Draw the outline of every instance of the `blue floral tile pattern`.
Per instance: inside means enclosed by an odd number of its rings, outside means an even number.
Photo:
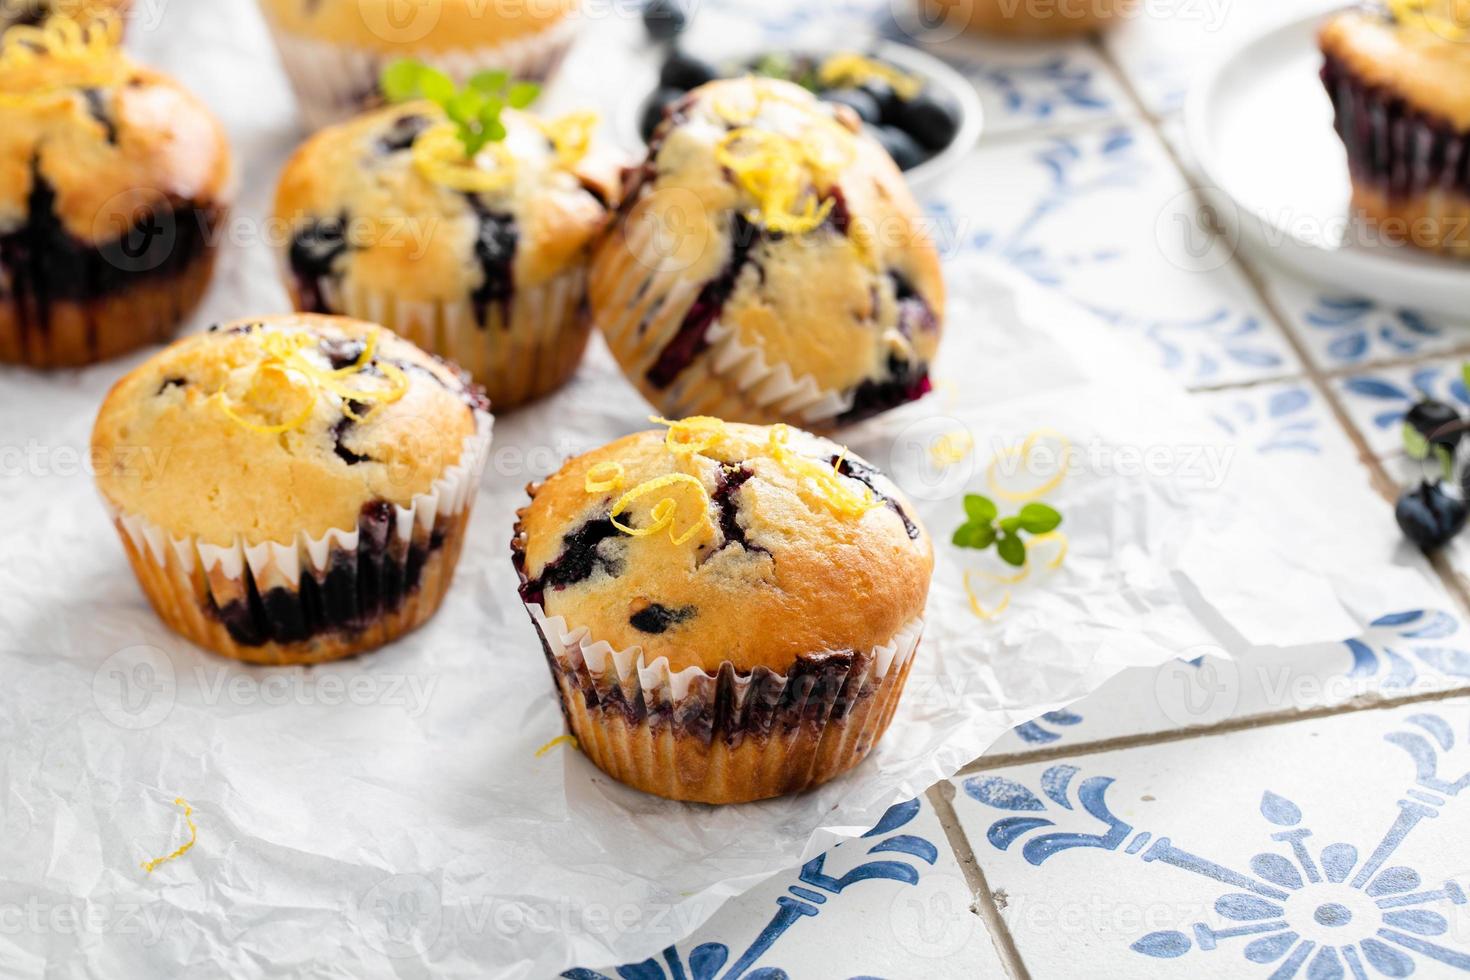
[[[928,205],[933,226],[941,231],[941,244],[948,255],[984,254],[1004,261],[1039,283],[1063,293],[1115,329],[1130,334],[1150,350],[1155,361],[1189,386],[1214,386],[1289,375],[1297,370],[1297,360],[1239,272],[1229,264],[1194,267],[1160,244],[1161,229],[1172,229],[1174,213],[1193,206],[1193,197],[1154,135],[1128,123],[980,149],[975,156],[974,171],[989,178],[949,184]],[[1138,215],[1156,216],[1142,224]]]
[[[1415,402],[1427,396],[1454,404],[1463,413],[1470,413],[1470,393],[1463,380],[1460,359],[1451,358],[1429,361],[1417,365],[1385,368],[1350,375],[1336,380],[1334,386],[1349,417],[1372,451],[1381,457],[1395,456],[1402,452],[1402,422],[1405,414]]]
[[[1470,344],[1470,324],[1451,323],[1407,309],[1392,307],[1364,297],[1347,295],[1267,269],[1268,290],[1290,329],[1299,338],[1315,365],[1325,371],[1335,371],[1440,353],[1455,347]]]
[[[1070,907],[1109,893],[1152,896],[1159,915],[1102,923],[1103,942],[1068,946],[1032,927],[1023,915],[1006,916],[1032,975],[1056,975],[1072,955],[1072,969],[1143,976],[1178,976],[1181,969],[1212,976],[1306,977],[1310,980],[1470,973],[1470,898],[1470,843],[1461,832],[1470,800],[1470,706],[1460,701],[1362,713],[1195,741],[1191,752],[1165,745],[1094,756],[1077,762],[1018,768],[959,780],[956,807],[989,882],[1001,882],[1007,905],[1027,904],[1034,922],[1037,903]],[[1202,813],[1198,774],[1213,765],[1209,802]],[[1331,776],[1346,763],[1353,765],[1349,786]]]
[[[1195,395],[1208,406],[1212,418],[1222,429],[1262,455],[1320,456],[1328,452],[1350,455],[1352,451],[1331,413],[1310,383],[1304,380],[1278,383]]]
[[[927,976],[959,978],[1002,975],[992,940],[969,909],[970,894],[928,800],[914,799],[891,807],[877,825],[860,838],[842,842],[790,874],[781,875],[723,908],[713,921],[691,937],[646,960],[603,970],[577,968],[561,974],[569,980],[776,980],[807,976],[899,976],[908,963],[924,962]]]

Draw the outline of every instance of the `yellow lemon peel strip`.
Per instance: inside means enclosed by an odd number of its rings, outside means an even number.
[[[936,466],[945,467],[958,464],[964,460],[974,448],[974,438],[968,430],[957,430],[942,435],[930,446],[929,453]]]
[[[708,512],[710,502],[708,493],[702,482],[694,476],[680,473],[667,475],[646,481],[626,492],[611,509],[610,517],[614,527],[634,537],[645,537],[655,534],[667,528],[673,545],[682,545],[706,528],[713,529]],[[618,521],[617,517],[634,501],[648,494],[672,485],[684,485],[696,488],[701,502],[699,519],[692,523],[684,532],[676,534],[672,527],[678,508],[678,501],[672,496],[662,498],[650,509],[651,525],[643,528],[634,528]]]
[[[971,573],[967,570],[964,574],[963,582],[972,612],[981,619],[987,621],[993,621],[1008,608],[1011,600],[1011,592],[1007,590],[995,608],[987,610],[980,603],[974,591],[970,581]]]
[[[16,106],[43,103],[58,96],[69,96],[81,89],[115,87],[127,80],[129,63],[118,47],[121,36],[121,21],[111,13],[97,12],[86,22],[63,15],[54,15],[43,25],[19,25],[6,30],[0,45],[0,104]],[[64,84],[54,84],[55,79],[29,71],[43,62],[62,64],[71,71],[63,76]]]
[[[1051,570],[1059,568],[1063,563],[1068,553],[1069,545],[1069,540],[1066,534],[1060,531],[1051,531],[1036,536],[1031,539],[1031,546],[1047,542],[1055,541],[1058,546],[1057,554],[1047,562],[1046,567]]]
[[[771,426],[767,446],[768,454],[832,511],[839,516],[860,517],[881,504],[866,486],[860,494],[850,488],[843,480],[838,469],[847,452],[845,446],[832,466],[825,466],[790,449],[788,445],[791,430],[784,422]]]
[[[1416,20],[1431,32],[1447,40],[1460,41],[1470,39],[1470,4],[1462,0],[1385,0],[1397,23],[1408,24]]]
[[[651,415],[649,421],[669,427],[666,437],[666,448],[676,456],[687,456],[702,453],[723,439],[728,432],[724,420],[708,416],[694,416],[674,421]]]
[[[625,469],[622,463],[615,461],[605,461],[597,464],[588,469],[584,481],[584,487],[587,493],[602,493],[620,488],[625,481]]]
[[[563,734],[552,739],[536,750],[533,757],[539,758],[543,757],[557,747],[564,744],[570,745],[574,749],[579,748],[579,744],[575,736],[571,734]]]
[[[825,87],[857,86],[867,81],[874,80],[886,82],[902,100],[907,101],[919,94],[923,87],[923,81],[890,65],[856,53],[846,52],[834,54],[823,61],[818,70],[818,77]]]
[[[775,232],[797,235],[813,230],[823,224],[835,206],[835,198],[820,198],[820,185],[828,183],[850,158],[850,151],[844,156],[840,142],[820,139],[814,129],[810,139],[797,140],[775,132],[741,126],[724,135],[716,145],[715,154],[719,163],[731,172],[739,186],[756,200],[757,206],[747,217]]]
[[[189,839],[173,851],[166,855],[142,862],[140,866],[146,873],[151,873],[158,867],[165,863],[180,857],[193,847],[197,839],[197,827],[192,818],[192,806],[181,796],[174,799],[174,804],[183,808],[184,817],[189,830]]]
[[[415,139],[412,148],[413,162],[418,170],[426,179],[454,190],[473,193],[500,191],[514,183],[517,162],[504,142],[489,142],[474,159],[465,159],[465,148],[452,124],[443,123],[424,132]]]
[[[581,111],[568,114],[547,122],[531,116],[553,146],[557,165],[565,170],[579,163],[589,153],[592,137],[600,121],[598,113],[591,111]]]
[[[1061,433],[1048,429],[1041,429],[1030,433],[1019,447],[1005,449],[993,459],[986,469],[987,486],[994,495],[1011,502],[1025,502],[1037,500],[1053,490],[1065,480],[1067,473],[1063,462],[1071,447],[1071,442]],[[1061,444],[1057,454],[1059,463],[1056,474],[1037,486],[1025,491],[1014,491],[999,485],[998,469],[1002,461],[1018,457],[1023,460],[1031,454],[1039,440],[1051,436]]]

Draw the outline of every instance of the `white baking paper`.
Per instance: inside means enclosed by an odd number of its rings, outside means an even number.
[[[888,804],[920,792],[973,758],[1009,727],[1085,695],[1122,669],[1211,652],[1345,639],[1381,613],[1445,602],[1418,559],[1409,557],[1370,490],[1301,474],[1287,486],[1227,438],[1118,334],[1000,270],[957,262],[947,270],[954,301],[933,397],[842,436],[906,488],[939,547],[927,629],[900,713],[872,758],[847,777],[802,796],[731,808],[678,805],[612,784],[565,744],[535,755],[563,726],[540,645],[518,598],[507,545],[524,484],[549,474],[563,458],[645,426],[648,411],[597,342],[576,382],[553,399],[501,419],[456,582],[437,618],[417,634],[365,658],[314,668],[255,669],[216,658],[171,635],[146,606],[92,487],[85,459],[91,420],[106,388],[144,355],[77,372],[0,371],[0,976],[164,977],[191,971],[237,975],[547,977],[564,968],[640,960],[689,933],[726,899],[875,821]],[[241,160],[242,202],[216,285],[195,323],[285,309],[261,219],[279,166],[297,139],[289,94],[248,0],[175,0],[133,44],[199,89],[227,121]],[[977,576],[1003,567],[948,545],[966,491],[982,490],[993,456],[1041,428],[1063,433],[1082,456],[1046,500],[1064,512],[1070,552],[1059,568],[1006,587]],[[190,803],[198,842],[181,857],[145,874],[139,864],[173,850],[190,836],[177,797]],[[967,570],[982,610],[1009,603],[993,622],[976,616],[962,579]],[[939,466],[932,449],[944,437],[954,452]]]

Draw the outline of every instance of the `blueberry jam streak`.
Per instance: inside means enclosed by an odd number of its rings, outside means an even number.
[[[357,363],[366,349],[366,343],[358,339],[347,337],[322,337],[318,343],[318,349],[330,364],[333,370],[341,370]]]
[[[748,542],[745,529],[738,521],[739,503],[737,497],[740,487],[753,476],[753,471],[743,465],[726,463],[722,465],[717,477],[716,489],[711,496],[711,500],[718,512],[718,523],[725,544],[737,543],[748,550],[764,550]]]
[[[482,273],[482,282],[469,294],[477,322],[482,329],[487,325],[490,307],[494,304],[499,306],[502,316],[502,326],[508,330],[510,324],[509,303],[514,294],[513,264],[518,244],[518,232],[514,217],[490,210],[474,195],[466,196],[479,221],[478,231],[474,244],[474,255]]]
[[[1443,188],[1470,195],[1470,132],[1458,129],[1447,120],[1415,108],[1402,97],[1383,86],[1371,84],[1359,77],[1339,58],[1327,54],[1320,75],[1334,106],[1334,127],[1344,143],[1353,177],[1381,188],[1392,198],[1401,199]]]
[[[932,391],[927,365],[902,360],[891,354],[887,363],[887,377],[865,380],[854,389],[852,407],[837,417],[837,424],[844,425],[867,419],[904,404],[917,400]]]
[[[917,540],[920,535],[919,528],[895,499],[884,492],[878,484],[879,472],[872,467],[854,458],[845,456],[840,459],[836,456],[830,456],[829,462],[837,467],[837,471],[840,475],[856,480],[864,485],[901,519],[909,539]]]
[[[655,603],[648,606],[631,616],[628,622],[636,629],[647,634],[662,634],[672,627],[687,621],[698,613],[695,606],[670,607]]]
[[[906,277],[891,270],[888,275],[892,284],[897,308],[897,328],[904,337],[911,338],[917,333],[932,332],[938,328],[938,320],[932,308],[924,297],[920,295]]]
[[[115,295],[141,282],[177,278],[186,273],[193,262],[205,253],[219,213],[217,209],[186,202],[171,205],[168,211],[148,215],[117,238],[95,243],[77,238],[66,228],[56,210],[57,194],[33,162],[31,189],[26,201],[26,222],[14,230],[0,235],[0,284],[0,300],[10,303],[22,332],[49,330],[54,306],[57,302],[85,303]],[[89,332],[95,332],[95,324],[88,323]]]
[[[598,547],[603,541],[619,537],[621,533],[613,524],[610,516],[591,519],[563,538],[563,549],[560,555],[544,566],[540,576],[535,579],[525,578],[520,587],[520,594],[524,602],[544,606],[544,593],[547,588],[559,590],[587,579],[600,569],[612,576],[622,574],[623,566],[620,558],[604,554]]]
[[[423,115],[411,113],[398,117],[386,131],[378,137],[374,145],[375,151],[383,156],[409,149],[420,134],[430,127],[432,121]]]
[[[249,647],[272,643],[300,643],[326,633],[358,633],[380,617],[397,611],[419,587],[428,557],[443,547],[448,528],[437,524],[427,543],[401,541],[394,535],[395,509],[388,501],[377,500],[363,506],[358,520],[359,544],[355,554],[335,549],[323,577],[303,568],[298,588],[274,587],[261,594],[247,565],[245,569],[245,596],[219,605],[211,595],[207,610],[221,621],[235,642]]]
[[[332,313],[321,291],[321,281],[337,275],[334,266],[338,259],[348,251],[347,231],[348,219],[345,213],[336,218],[312,220],[297,231],[289,246],[288,261],[296,285],[299,306],[304,312],[319,313]]]
[[[90,115],[104,127],[107,142],[112,145],[116,145],[118,141],[118,131],[116,121],[112,118],[105,94],[100,89],[90,87],[81,90]]]
[[[647,381],[656,388],[667,388],[690,363],[709,346],[707,336],[710,325],[718,318],[735,287],[741,273],[750,259],[751,250],[762,237],[761,229],[736,212],[731,219],[730,256],[722,272],[714,278],[706,282],[672,338],[668,342],[646,374]]]
[[[334,453],[348,465],[356,465],[363,462],[371,461],[372,457],[355,452],[346,446],[344,440],[355,424],[351,418],[344,415],[329,430],[333,440]]]

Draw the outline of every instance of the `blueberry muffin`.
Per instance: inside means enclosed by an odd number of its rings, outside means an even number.
[[[377,326],[343,318],[292,315],[236,322],[178,341],[118,381],[102,405],[91,440],[98,485],[143,590],[164,622],[187,638],[226,657],[271,664],[323,662],[373,649],[422,624],[434,613],[451,582],[487,449],[491,422],[482,393],[461,372]]]
[[[917,7],[916,17],[919,24],[928,28],[954,28],[1009,37],[1032,38],[1061,37],[1091,32],[1106,28],[1131,12],[1137,0],[1048,0],[1038,3],[1015,0],[915,0]]]
[[[641,790],[673,799],[718,803],[749,801],[798,791],[826,782],[860,762],[883,734],[895,710],[918,643],[933,563],[930,539],[897,489],[868,464],[833,443],[786,426],[760,427],[693,418],[625,438],[570,461],[544,484],[530,488],[532,502],[520,512],[512,547],[524,601],[539,632],[569,726],[583,751],[610,776]]]
[[[14,27],[0,39],[0,361],[43,367],[87,364],[166,338],[199,302],[209,280],[215,258],[214,231],[226,214],[231,188],[231,160],[222,129],[205,107],[170,79],[135,63],[113,45],[109,30],[55,18],[43,28]]]
[[[754,423],[789,421],[820,430],[863,419],[920,397],[930,390],[929,367],[939,344],[944,298],[938,255],[897,167],[847,107],[821,101],[797,84],[769,79],[743,78],[707,83],[670,105],[651,139],[646,163],[629,174],[616,223],[594,254],[588,287],[593,317],[630,380],[664,415],[705,414]]]
[[[581,113],[550,122],[510,109],[501,114],[506,139],[487,145],[473,161],[463,160],[463,149],[439,106],[425,102],[394,106],[321,131],[298,150],[283,172],[275,203],[276,218],[293,232],[285,257],[289,288],[297,309],[354,316],[385,324],[406,338],[463,366],[485,387],[498,412],[556,389],[574,372],[584,350],[591,325],[584,303],[590,243],[608,219],[608,195],[616,190],[617,170],[589,148],[595,116]]]
[[[1463,258],[1470,258],[1470,3],[1454,0],[1405,0],[1382,8],[1360,9],[1337,14],[1325,23],[1318,38],[1325,58],[1321,76],[1334,105],[1336,130],[1346,146],[1353,187],[1352,206],[1384,237]]]
[[[0,33],[14,26],[40,26],[53,16],[68,18],[81,24],[88,24],[100,17],[123,17],[131,5],[131,0],[8,0],[0,3]]]
[[[405,4],[400,0],[259,0],[307,124],[313,129],[382,103],[378,83],[383,68],[397,59],[412,58],[431,65],[462,81],[480,70],[503,70],[519,78],[542,82],[554,74],[574,37],[580,0],[537,0],[520,3],[494,3],[483,0],[439,0]]]

